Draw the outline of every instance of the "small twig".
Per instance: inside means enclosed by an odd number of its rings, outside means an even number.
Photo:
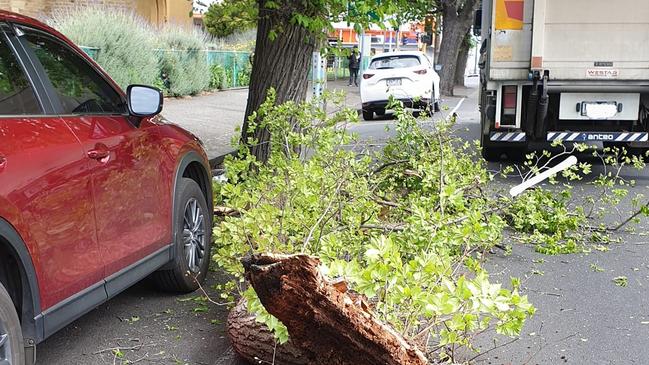
[[[562,297],[563,295],[556,293],[546,292],[534,290],[530,290],[533,292],[537,293],[537,294],[553,296],[558,297]]]
[[[153,343],[151,344],[142,344],[134,346],[128,347],[114,347],[101,350],[92,353],[95,355],[111,351],[125,351],[138,350],[146,346],[155,346],[157,345]]]
[[[213,304],[219,306],[226,306],[231,305],[236,303],[233,302],[221,303],[214,301],[204,289],[201,284],[197,278],[197,276],[193,276],[194,281],[197,283],[199,289],[208,301]]]
[[[242,212],[236,209],[228,207],[222,206],[217,206],[215,207],[214,208],[214,213],[212,213],[216,216],[238,216],[242,215]]]
[[[508,342],[494,347],[488,350],[476,355],[467,361],[469,363],[470,363],[474,360],[492,351],[502,347],[507,346],[519,340],[521,338],[516,338]]]
[[[621,223],[617,226],[609,230],[616,231],[617,231],[634,219],[639,215],[643,213],[643,209],[640,209],[637,211],[631,216],[623,222]],[[648,207],[649,207],[649,202],[643,206],[643,208]]]
[[[377,168],[369,174],[373,175],[377,174],[389,167],[400,164],[409,162],[411,160],[402,159],[404,160],[398,160],[392,161],[385,163]]]
[[[401,231],[405,230],[406,226],[405,224],[387,224],[383,225],[371,224],[364,224],[359,227],[361,229],[375,230],[392,231]]]
[[[327,206],[325,210],[316,222],[311,228],[303,244],[302,252],[305,252],[309,242],[311,239],[316,228],[321,224],[322,220],[326,217],[334,202],[336,197],[340,192],[342,186],[346,179],[341,179],[338,183],[336,189]]]
[[[127,362],[130,364],[134,364],[142,361],[147,358],[149,354],[147,352],[144,356],[138,359],[132,361],[130,360]]]

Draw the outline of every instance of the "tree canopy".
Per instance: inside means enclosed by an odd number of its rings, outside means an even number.
[[[226,37],[238,31],[243,31],[254,28],[257,23],[258,6],[256,0],[225,0],[219,3],[215,3],[210,6],[205,14],[204,21],[207,30],[211,34],[217,37]]]
[[[259,12],[259,1],[265,7],[287,16],[290,12],[290,21],[306,28],[316,34],[323,34],[323,30],[331,29],[331,22],[346,21],[352,23],[359,30],[372,24],[377,24],[382,27],[385,21],[395,27],[406,22],[423,19],[425,15],[433,11],[436,7],[436,0],[360,0],[356,1],[340,0],[330,0],[310,1],[294,6],[289,2],[278,0],[273,1],[237,0],[226,0],[211,5],[205,16],[205,25],[210,33],[219,37],[227,36],[237,31],[255,28]],[[276,29],[272,36],[282,29]]]

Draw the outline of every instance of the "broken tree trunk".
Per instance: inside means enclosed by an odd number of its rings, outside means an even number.
[[[280,256],[256,255],[242,259],[248,282],[252,285],[264,307],[287,327],[291,340],[300,350],[306,363],[316,365],[420,365],[428,363],[424,355],[412,344],[406,340],[392,328],[378,320],[360,297],[346,292],[346,284],[329,282],[319,271],[319,259],[304,255]]]
[[[276,343],[274,335],[267,326],[256,321],[255,315],[250,313],[247,309],[247,301],[242,297],[230,312],[228,318],[228,334],[234,349],[239,355],[252,364],[300,365],[309,365],[307,361],[303,358],[301,351],[290,341],[281,345]]]

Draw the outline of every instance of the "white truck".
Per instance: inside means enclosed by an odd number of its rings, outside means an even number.
[[[557,140],[565,142],[602,142],[606,145],[618,144],[640,149],[649,147],[649,0],[483,0],[481,16],[477,17],[482,37],[480,65],[480,81],[481,141],[484,158],[491,161],[500,159],[503,154],[515,159],[529,149],[535,149]]]

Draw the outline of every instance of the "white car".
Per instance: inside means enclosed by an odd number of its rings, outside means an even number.
[[[363,116],[364,120],[372,120],[375,112],[378,115],[384,115],[390,96],[403,102],[405,107],[434,111],[438,111],[440,98],[439,89],[440,76],[435,72],[429,59],[424,53],[416,51],[399,51],[379,54],[373,57],[370,62],[369,67],[362,75],[360,89]]]

